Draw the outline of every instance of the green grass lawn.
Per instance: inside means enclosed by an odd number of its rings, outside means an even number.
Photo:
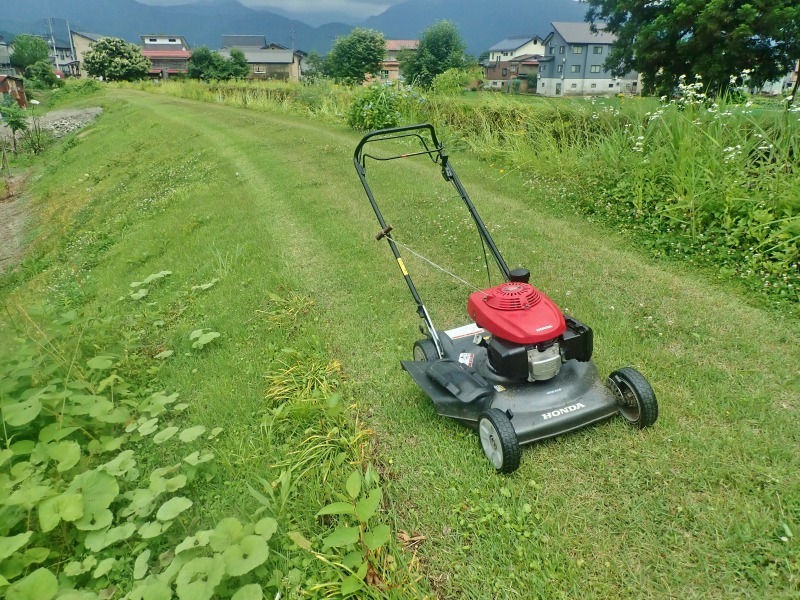
[[[358,133],[300,119],[120,90],[105,96],[106,114],[74,144],[51,149],[29,186],[42,240],[17,283],[0,291],[5,302],[25,304],[41,301],[98,309],[130,302],[130,311],[145,314],[173,301],[178,291],[217,279],[215,286],[148,331],[154,350],[175,349],[158,374],[166,389],[180,390],[194,422],[226,429],[217,444],[221,473],[202,491],[201,523],[254,510],[245,486],[275,476],[278,457],[266,441],[265,374],[276,368],[287,345],[302,353],[320,353],[342,363],[343,394],[373,433],[371,450],[381,467],[388,514],[395,530],[426,536],[416,550],[424,584],[440,597],[497,598],[569,597],[788,598],[800,595],[800,326],[780,314],[748,306],[736,293],[678,265],[651,261],[623,238],[537,197],[536,191],[463,154],[450,157],[511,267],[527,265],[536,286],[595,330],[595,359],[602,374],[628,364],[644,372],[658,395],[661,417],[652,429],[637,433],[618,420],[524,449],[520,470],[510,477],[495,476],[473,433],[437,417],[429,401],[399,367],[418,335],[419,319],[388,248],[373,239],[379,228],[351,164]],[[485,285],[478,247],[455,197],[430,162],[400,161],[368,172],[398,238],[479,286]],[[438,326],[465,323],[467,289],[411,258],[408,265]],[[306,323],[276,331],[266,319],[270,294],[290,292],[314,302]],[[125,299],[130,283],[165,269],[173,272],[140,304]],[[199,327],[222,333],[203,354],[187,352],[189,332]],[[316,498],[304,498],[313,513]]]

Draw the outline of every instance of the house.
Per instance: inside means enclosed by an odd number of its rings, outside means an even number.
[[[489,89],[508,89],[513,80],[520,80],[522,91],[527,90],[527,80],[529,75],[536,75],[538,71],[538,57],[545,53],[544,40],[537,35],[520,35],[507,38],[489,48],[489,58],[482,63],[484,74],[484,85]]]
[[[404,50],[416,51],[419,46],[419,40],[386,40],[386,56],[381,66],[380,75],[381,82],[393,82],[399,80],[401,75],[400,70],[399,55]]]
[[[27,99],[24,88],[24,83],[23,78],[12,75],[0,75],[0,97],[4,103],[9,99],[15,100],[21,108],[27,108]]]
[[[77,76],[82,77],[88,77],[89,75],[84,66],[84,56],[93,43],[106,36],[99,34],[84,32],[70,31],[70,33],[75,54],[75,58],[77,70]]]
[[[265,36],[255,35],[222,35],[222,48],[217,52],[226,59],[230,57],[231,50],[238,49],[244,54],[250,69],[248,79],[257,79],[261,80],[272,79],[286,80],[295,82],[299,81],[302,75],[302,61],[305,56],[305,52],[289,49],[279,44],[273,43],[267,44]]]
[[[0,36],[0,74],[5,75],[16,75],[16,69],[11,65],[10,58],[10,49],[8,44],[2,41],[2,36]]]
[[[56,73],[60,71],[64,75],[59,78],[79,76],[79,63],[75,56],[72,44],[70,39],[52,35],[46,39],[50,48],[50,59]]]
[[[188,71],[188,64],[191,53],[189,45],[184,36],[156,34],[140,36],[142,41],[142,55],[151,60],[152,66],[150,72],[151,79],[160,80],[165,80],[172,76],[185,76]]]
[[[762,87],[751,89],[751,93],[759,93],[772,96],[782,95],[787,96],[791,95],[800,72],[800,60],[797,60],[791,70],[783,77],[774,81],[764,83]]]
[[[597,25],[598,32],[592,32],[588,23],[580,22],[551,22],[553,30],[545,39],[546,52],[544,57],[539,59],[539,74],[536,93],[547,96],[578,95],[615,95],[619,93],[637,94],[640,90],[638,73],[632,72],[620,78],[615,77],[603,66],[610,49],[617,37],[605,31],[601,23]]]

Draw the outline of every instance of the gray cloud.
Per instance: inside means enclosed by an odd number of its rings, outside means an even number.
[[[239,0],[243,5],[253,8],[277,9],[283,12],[290,12],[300,15],[305,14],[312,15],[316,13],[336,13],[355,18],[365,18],[379,14],[392,5],[400,2],[403,0]],[[191,3],[191,0],[137,0],[141,3],[155,5],[178,5]]]

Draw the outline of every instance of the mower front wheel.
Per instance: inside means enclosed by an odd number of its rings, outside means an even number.
[[[491,408],[480,415],[478,422],[478,431],[482,448],[484,453],[498,473],[508,474],[514,472],[520,465],[520,448],[514,428],[506,413],[496,408]]]
[[[415,342],[413,346],[413,357],[414,361],[431,361],[438,360],[439,358],[438,352],[435,344],[432,339],[426,338]]]
[[[615,396],[619,407],[619,412],[628,422],[633,427],[640,429],[653,425],[658,418],[658,405],[654,391],[643,375],[632,367],[625,367],[611,373],[609,377],[609,385]]]

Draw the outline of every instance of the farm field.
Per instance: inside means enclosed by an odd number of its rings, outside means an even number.
[[[400,367],[419,334],[414,305],[388,249],[374,240],[378,227],[351,163],[359,133],[310,120],[127,90],[109,90],[100,100],[106,111],[93,127],[49,150],[29,180],[27,194],[37,219],[29,256],[14,276],[1,282],[0,351],[10,351],[27,307],[40,303],[95,316],[122,315],[97,341],[96,353],[118,357],[139,356],[130,368],[151,369],[151,387],[181,394],[190,423],[223,430],[212,443],[217,465],[207,480],[194,481],[195,505],[183,525],[186,535],[231,515],[244,520],[260,506],[248,487],[262,489],[262,479],[276,489],[293,456],[271,430],[288,366],[313,374],[316,388],[337,391],[363,435],[350,446],[379,473],[383,498],[380,515],[399,539],[390,549],[407,576],[398,588],[364,587],[362,595],[461,598],[585,597],[590,598],[792,598],[800,594],[800,327],[793,316],[749,305],[731,286],[712,281],[691,267],[650,259],[624,237],[544,198],[535,181],[526,185],[465,153],[450,152],[454,165],[510,265],[529,267],[534,284],[595,330],[595,359],[602,374],[628,364],[644,372],[659,397],[660,419],[652,429],[635,433],[619,419],[523,450],[521,468],[510,477],[494,475],[474,434],[440,418]],[[455,196],[434,167],[421,161],[401,161],[375,167],[369,174],[397,238],[480,287],[486,284],[479,247]],[[345,484],[350,469],[340,463],[309,475],[291,495],[291,512],[273,514],[279,527],[272,543],[278,567],[301,572],[264,588],[287,597],[336,595],[341,588],[312,587],[302,576],[317,569],[284,540],[297,529],[318,548],[336,521],[313,517]],[[409,256],[407,263],[438,326],[464,324],[467,289]],[[133,298],[131,284],[166,271],[142,297]],[[188,336],[200,329],[221,334],[196,350]]]

